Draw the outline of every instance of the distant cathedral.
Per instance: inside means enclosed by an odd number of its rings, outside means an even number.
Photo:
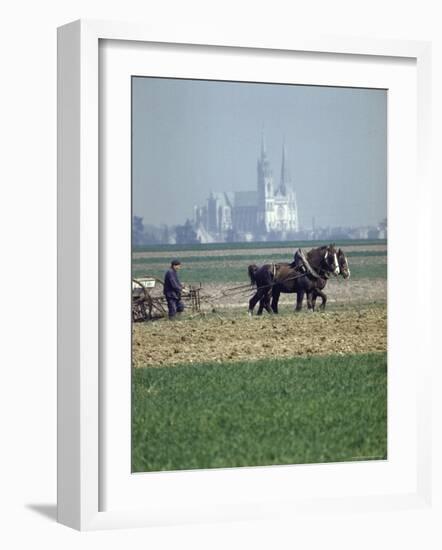
[[[202,243],[230,241],[243,241],[277,239],[288,239],[299,230],[297,203],[287,163],[287,154],[285,144],[283,145],[281,171],[279,186],[275,184],[273,173],[267,155],[265,140],[262,135],[261,152],[257,164],[257,191],[219,192],[212,192],[204,205],[195,207],[194,216],[194,223],[197,235]]]

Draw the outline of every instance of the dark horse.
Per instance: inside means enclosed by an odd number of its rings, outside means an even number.
[[[326,294],[323,291],[327,282],[328,277],[320,277],[315,288],[314,287],[311,293],[311,297],[307,294],[307,298],[308,306],[313,310],[315,310],[317,296],[321,297],[321,309],[325,309],[327,298]],[[344,279],[348,279],[351,274],[348,264],[347,258],[340,247],[337,252],[337,255],[339,267],[339,273]],[[310,302],[309,298],[311,298]],[[261,309],[261,303],[260,306]]]
[[[252,314],[256,303],[261,302],[257,315],[261,315],[264,307],[269,313],[277,313],[279,296],[281,292],[290,293],[297,293],[296,311],[301,310],[304,295],[307,294],[308,308],[314,309],[317,296],[322,298],[321,308],[325,308],[326,296],[322,291],[325,286],[330,274],[341,274],[345,279],[350,275],[347,259],[340,248],[337,252],[334,245],[330,245],[310,250],[307,256],[308,262],[316,273],[317,277],[310,273],[301,271],[289,263],[267,264],[259,268],[255,265],[249,266],[248,270],[251,282],[257,286],[257,291],[249,303],[249,314]],[[272,296],[272,302],[270,308],[270,296]]]

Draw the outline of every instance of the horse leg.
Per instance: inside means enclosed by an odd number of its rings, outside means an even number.
[[[309,311],[313,311],[313,302],[312,298],[313,292],[311,291],[309,292],[307,292],[307,301],[308,309]]]
[[[312,302],[312,307],[313,311],[315,310],[316,306],[316,302],[318,294],[316,288],[312,293],[311,304]]]
[[[324,310],[326,306],[327,299],[327,295],[323,292],[320,290],[318,288],[316,292],[318,296],[320,296],[322,301],[320,307],[321,310]]]
[[[264,308],[268,311],[269,311],[269,305],[268,307],[269,299],[269,290],[265,288],[264,288],[260,290],[260,302],[259,309],[257,314],[261,316]]]
[[[261,316],[263,312],[264,306],[265,308],[266,293],[264,290],[260,290],[260,294],[259,307],[257,314],[257,315]]]
[[[298,312],[302,310],[302,304],[305,292],[304,290],[300,290],[297,292],[297,296],[296,305],[295,311]]]
[[[260,298],[260,291],[257,291],[254,295],[249,301],[249,307],[248,312],[250,316],[252,316],[255,305],[256,305]]]
[[[270,304],[270,294],[268,294],[266,298],[265,307],[268,313],[272,315],[273,313],[273,311]]]
[[[263,305],[268,313],[273,315],[273,311],[270,306],[270,291],[268,291],[262,301]]]
[[[271,308],[274,314],[278,314],[278,303],[280,295],[280,291],[274,288],[273,287],[272,296]]]
[[[256,314],[261,315],[263,315],[262,314],[264,307],[269,314],[273,314],[273,312],[271,308],[270,307],[270,300],[268,294],[261,298],[258,313]]]
[[[257,292],[252,298],[249,302],[249,314],[251,315],[253,314],[253,310],[255,306],[258,302],[259,300],[259,306],[258,310],[257,315],[262,315],[263,310],[265,306],[265,302],[267,298],[268,290],[264,289],[266,288],[262,288],[257,291]]]

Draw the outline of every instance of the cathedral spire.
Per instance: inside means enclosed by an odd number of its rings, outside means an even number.
[[[271,177],[272,173],[269,161],[267,156],[265,136],[264,133],[264,127],[261,134],[261,153],[258,159],[258,172],[262,174],[262,177]]]
[[[291,180],[287,162],[287,152],[286,145],[284,140],[283,144],[282,157],[281,172],[280,187],[280,191],[284,196],[287,192],[287,186],[290,186]]]
[[[263,159],[266,155],[266,145],[264,131],[264,127],[262,128],[261,137],[261,158]]]

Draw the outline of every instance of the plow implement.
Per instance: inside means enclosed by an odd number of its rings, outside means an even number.
[[[167,301],[163,294],[164,285],[162,280],[157,277],[146,276],[132,280],[132,319],[134,322],[154,320],[167,317],[168,313]],[[257,287],[249,283],[227,288],[221,289],[211,294],[206,294],[200,282],[198,286],[194,285],[187,286],[183,292],[181,298],[185,304],[187,311],[191,312],[193,316],[201,315],[203,316],[209,311],[216,313],[218,308],[216,302],[223,299],[237,297],[238,299],[242,297],[247,299],[257,291]],[[289,280],[297,278],[305,275],[301,273],[290,278]],[[270,289],[272,285],[268,287]]]
[[[166,299],[163,294],[163,290],[164,286],[163,281],[157,278],[148,276],[132,280],[132,320],[135,322],[153,320],[167,316],[168,311]],[[199,287],[195,286],[190,286],[183,291],[182,298],[188,308],[192,313],[196,314],[200,312],[202,299],[200,294],[201,288],[201,284]]]

